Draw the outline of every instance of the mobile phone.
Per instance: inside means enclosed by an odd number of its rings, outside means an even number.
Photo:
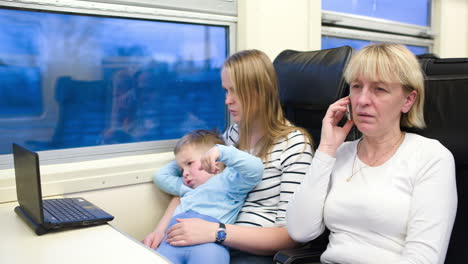
[[[348,120],[352,120],[352,112],[351,103],[350,103],[346,105],[347,110],[346,112],[346,116]]]

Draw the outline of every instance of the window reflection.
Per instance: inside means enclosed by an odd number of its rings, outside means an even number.
[[[0,9],[0,102],[0,154],[11,154],[11,142],[21,143],[35,150],[58,149],[178,138],[189,131],[198,128],[216,128],[223,130],[226,123],[223,95],[220,82],[220,69],[227,54],[227,27],[143,20],[64,14],[18,10]]]

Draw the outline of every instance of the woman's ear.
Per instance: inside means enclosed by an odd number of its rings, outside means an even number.
[[[405,95],[405,101],[402,108],[402,113],[408,113],[415,101],[417,97],[417,92],[416,90],[412,90],[412,91]]]

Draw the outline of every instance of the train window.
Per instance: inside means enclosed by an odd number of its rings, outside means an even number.
[[[322,9],[332,11],[376,18],[390,20],[410,24],[425,26],[430,25],[430,8],[431,0],[421,0],[403,1],[399,0],[395,1],[381,0],[355,0],[351,1],[347,0],[322,0]]]
[[[336,0],[322,0],[322,48],[330,48],[342,45],[349,45],[359,49],[361,47],[371,42],[392,42],[405,45],[409,48],[416,54],[431,52],[433,44],[433,39],[434,35],[431,28],[431,9],[432,1],[428,0],[403,1],[365,0],[350,1]]]
[[[86,13],[63,7],[44,10],[12,7],[0,9],[0,115],[0,154],[11,154],[11,143],[16,142],[37,151],[84,148],[74,153],[84,153],[90,146],[90,152],[99,155],[109,152],[124,152],[153,149],[160,144],[167,150],[167,144],[157,142],[172,142],[190,130],[202,128],[224,130],[228,122],[224,104],[224,94],[221,88],[220,71],[224,60],[230,52],[231,21],[216,21],[213,15],[205,22],[200,19],[182,19],[176,15],[172,20],[165,16],[161,19],[151,14],[153,9],[142,15],[145,8],[135,8],[137,12],[130,14],[129,8],[124,7],[125,14],[120,16],[118,12],[102,11],[114,6],[91,10],[91,4],[86,3]],[[110,146],[116,144],[123,146],[119,148]],[[63,156],[57,153],[52,156]]]

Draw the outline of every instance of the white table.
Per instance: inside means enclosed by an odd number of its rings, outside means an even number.
[[[169,263],[166,259],[137,241],[121,232],[109,224],[82,228],[77,228],[56,232],[49,233],[38,237],[29,226],[14,212],[14,207],[18,205],[15,201],[14,203],[8,203],[0,204],[0,263],[5,264],[42,263],[46,264],[63,263],[77,263],[81,264],[88,263],[111,263],[115,264],[122,263],[136,263],[140,264],[151,263]]]

